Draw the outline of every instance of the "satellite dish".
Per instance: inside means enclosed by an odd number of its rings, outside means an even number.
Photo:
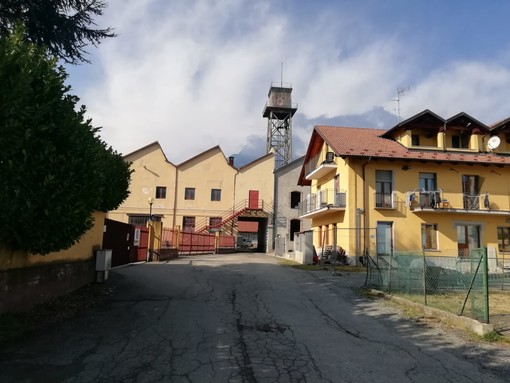
[[[493,136],[488,140],[487,145],[490,150],[494,150],[495,149],[499,146],[501,142],[499,137],[497,136]]]

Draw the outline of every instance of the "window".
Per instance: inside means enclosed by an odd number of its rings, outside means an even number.
[[[187,200],[194,200],[195,198],[195,188],[187,187],[185,189],[185,194],[184,199]]]
[[[510,227],[498,227],[497,229],[498,243],[498,247],[499,251],[510,251]]]
[[[211,201],[221,201],[221,189],[211,189]]]
[[[464,134],[454,135],[452,137],[452,148],[468,148],[469,146],[469,136],[470,135],[462,133]]]
[[[419,146],[420,144],[420,136],[417,134],[412,134],[411,138],[412,140],[412,146]]]
[[[146,225],[149,220],[149,215],[130,215],[128,219],[128,223],[132,225],[139,226],[146,226]],[[153,214],[152,220],[158,222],[162,221],[160,216],[154,216]]]
[[[222,217],[210,217],[209,220],[209,231],[211,232],[220,231],[221,227],[222,219]]]
[[[300,231],[301,221],[298,219],[292,219],[290,222],[290,241],[294,241],[294,234]]]
[[[186,232],[193,232],[195,229],[195,217],[188,217],[184,216],[183,219],[183,231]]]
[[[433,250],[437,250],[438,249],[437,242],[437,224],[423,224],[422,223],[421,228],[422,248],[425,249]]]
[[[290,207],[293,208],[298,208],[301,198],[301,192],[297,191],[292,191],[291,194],[291,200]]]
[[[376,207],[381,208],[393,208],[392,193],[392,177],[393,179],[392,171],[382,170],[376,170]]]
[[[155,198],[158,199],[165,199],[166,197],[166,187],[162,186],[157,186],[156,189],[156,194]]]

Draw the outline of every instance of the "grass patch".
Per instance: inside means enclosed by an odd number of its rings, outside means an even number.
[[[63,320],[74,316],[83,310],[93,306],[112,294],[114,289],[104,284],[90,284],[74,291],[66,295],[55,298],[34,307],[27,311],[10,313],[11,312],[0,315],[0,342],[12,340],[16,339],[32,331],[40,330],[49,325],[57,323]]]
[[[290,267],[301,270],[314,271],[331,271],[354,272],[366,272],[366,268],[361,266],[339,265],[326,264],[308,265],[301,264],[294,261],[285,259],[278,260],[280,265]]]
[[[496,331],[492,331],[488,333],[483,335],[479,335],[474,333],[470,334],[470,339],[473,341],[477,342],[492,343],[496,343],[501,344],[510,345],[510,339],[509,339],[498,332]]]

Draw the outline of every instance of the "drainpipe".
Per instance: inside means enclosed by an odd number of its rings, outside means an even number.
[[[236,187],[237,176],[239,173],[239,169],[237,168],[233,168],[237,171],[234,173],[233,186],[233,197],[232,214],[235,214],[236,198],[236,193],[237,185]],[[230,224],[231,226],[231,235],[234,236],[234,219],[233,219],[232,219]],[[237,235],[235,238],[236,244],[236,248],[237,246]],[[237,218],[235,219],[236,221],[237,219]]]
[[[279,199],[278,192],[279,189],[277,184],[278,178],[276,174],[276,170],[273,171],[274,177],[274,183],[273,187],[274,189],[273,196],[274,196],[273,200],[272,215],[273,215],[272,220],[273,220],[272,225],[273,226],[272,233],[272,238],[271,251],[275,252],[275,248],[277,233],[277,221],[278,203]]]
[[[173,216],[172,224],[172,228],[175,229],[176,223],[176,212],[177,208],[178,190],[178,168],[176,165],[175,170],[175,180],[174,197]]]
[[[365,211],[361,208],[357,208],[356,211],[356,218],[355,216],[356,222],[355,221],[356,229],[356,256],[357,254],[356,261],[356,265],[359,266],[359,260],[362,252],[361,251],[361,216],[364,212]]]
[[[362,165],[362,208],[356,210],[357,239],[357,249],[356,249],[358,260],[361,255],[361,214],[364,214],[364,218],[363,227],[364,230],[363,235],[363,242],[366,249],[367,245],[367,229],[369,225],[368,221],[369,217],[367,213],[367,198],[366,171],[366,165],[368,165],[371,160],[370,156],[367,161]]]

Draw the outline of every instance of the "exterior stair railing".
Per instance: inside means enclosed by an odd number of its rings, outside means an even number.
[[[209,225],[208,218],[203,221],[195,230],[195,232],[199,233],[208,231],[212,229],[220,229],[231,222],[238,217],[248,211],[262,211],[266,212],[271,210],[272,206],[265,204],[263,200],[257,200],[255,206],[254,201],[246,200],[241,201],[232,208],[227,210],[222,213],[220,222],[214,225]]]

